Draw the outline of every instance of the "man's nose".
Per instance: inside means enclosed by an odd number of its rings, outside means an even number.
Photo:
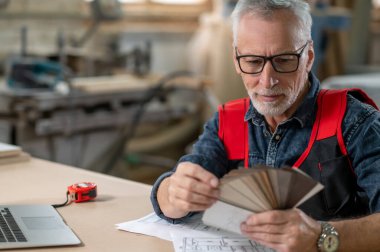
[[[277,72],[274,69],[270,61],[266,61],[266,62],[262,71],[260,74],[260,84],[264,86],[267,89],[269,89],[273,87],[278,82],[276,77],[275,77]]]

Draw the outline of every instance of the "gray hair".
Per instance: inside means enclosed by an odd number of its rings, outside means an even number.
[[[288,10],[294,14],[298,21],[298,27],[299,31],[300,39],[307,40],[311,40],[311,31],[312,21],[309,4],[302,0],[239,0],[237,3],[235,8],[231,15],[232,23],[233,39],[235,46],[237,42],[237,33],[239,23],[242,17],[246,14],[254,15],[258,15],[264,18],[269,18],[273,16],[273,12],[277,10]]]

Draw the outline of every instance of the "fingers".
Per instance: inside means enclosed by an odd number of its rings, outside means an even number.
[[[184,177],[172,176],[170,179],[171,186],[169,188],[170,192],[169,193],[181,198],[185,200],[193,201],[200,197],[194,197],[201,195],[207,198],[217,199],[219,195],[219,191],[218,188],[214,188],[207,184],[196,180],[192,178],[188,177]]]
[[[219,191],[218,187],[219,181],[217,177],[200,166],[189,162],[179,164],[176,171],[170,178],[171,184],[175,189],[182,188],[190,193],[194,193],[202,195],[215,199],[219,197]],[[183,194],[182,197],[190,197],[187,194]]]
[[[268,211],[252,215],[246,220],[246,224],[249,225],[256,226],[268,224],[275,224],[280,225],[285,224],[289,220],[291,213],[287,211],[279,211],[275,210],[273,211]]]
[[[275,244],[280,244],[284,243],[285,240],[286,242],[286,236],[282,234],[276,234],[258,233],[243,233],[251,239],[261,243],[264,243],[272,247],[274,243]]]
[[[279,210],[269,211],[249,216],[246,221],[241,224],[241,229],[242,233],[251,239],[256,241],[264,245],[275,249],[278,251],[307,251],[316,249],[316,241],[320,231],[318,228],[318,223],[314,220],[306,215],[301,211],[297,209],[292,209],[283,211]]]
[[[181,202],[185,202],[189,204],[200,205],[203,206],[201,210],[203,210],[208,207],[212,205],[217,199],[217,197],[218,191],[214,192],[210,192],[211,196],[199,193],[195,191],[187,190],[189,189],[175,186],[170,186],[168,189],[170,197],[173,197],[170,199],[174,202],[178,201],[178,204],[183,205],[181,206],[186,208],[190,207],[183,203]],[[199,210],[199,205],[196,209],[191,209],[192,211],[197,210]]]
[[[212,201],[208,201],[208,202],[204,204],[195,202],[191,202],[184,200],[180,198],[176,198],[175,201],[176,206],[178,209],[182,209],[187,211],[188,212],[193,211],[191,212],[198,211],[202,211],[206,209],[211,206],[213,202]]]
[[[179,174],[192,178],[205,183],[214,188],[217,188],[219,184],[219,180],[218,179],[215,175],[196,164],[188,162],[184,162],[179,164],[176,170],[176,173]]]
[[[266,225],[247,225],[246,223],[242,223],[241,226],[241,230],[245,233],[261,233],[280,234],[286,232],[287,225],[284,224],[280,225],[264,224]]]
[[[169,200],[174,206],[183,211],[201,211],[206,209],[212,205],[219,197],[219,191],[218,187],[219,181],[217,177],[200,166],[189,162],[185,162],[178,165],[176,171],[169,179],[169,183],[168,190]]]
[[[169,193],[174,196],[188,201],[191,202],[196,202],[204,204],[207,203],[208,199],[218,199],[219,194],[219,190],[216,188],[212,188],[208,186],[203,183],[198,182],[194,182],[193,180],[188,179],[184,179],[183,183],[177,184],[169,187],[170,192]],[[173,182],[174,185],[177,182]]]

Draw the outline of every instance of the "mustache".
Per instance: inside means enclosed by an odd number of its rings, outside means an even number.
[[[274,87],[271,89],[266,89],[256,90],[253,92],[251,93],[255,93],[262,96],[272,96],[286,94],[284,95],[288,94],[287,89],[279,87]]]

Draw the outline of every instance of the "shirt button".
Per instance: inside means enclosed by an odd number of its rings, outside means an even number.
[[[276,141],[279,141],[281,137],[279,136],[281,135],[276,135],[275,138]]]

